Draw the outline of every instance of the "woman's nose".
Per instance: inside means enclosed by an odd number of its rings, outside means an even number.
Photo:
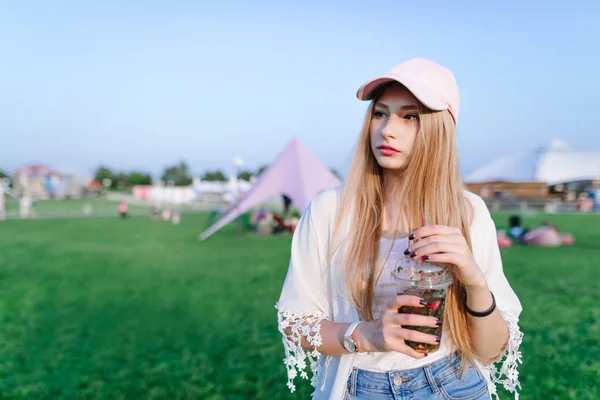
[[[398,136],[399,128],[400,128],[399,117],[392,115],[385,122],[381,132],[384,137],[394,138]]]

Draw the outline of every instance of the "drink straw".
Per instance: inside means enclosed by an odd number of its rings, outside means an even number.
[[[422,218],[422,223],[421,227],[424,227],[425,225],[425,218]],[[422,266],[424,267],[424,259],[425,258],[421,257]]]
[[[424,292],[425,287],[424,280],[424,259],[425,258],[421,257],[421,262],[422,266],[421,277],[422,289]],[[425,225],[425,218],[422,218],[422,225],[420,226],[424,227]]]

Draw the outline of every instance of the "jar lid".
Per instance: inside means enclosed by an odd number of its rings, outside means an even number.
[[[452,278],[452,275],[447,267],[438,265],[420,260],[421,259],[415,260],[409,257],[404,257],[399,259],[393,272],[393,276],[397,279],[400,279],[412,281],[426,281],[430,282],[437,281],[445,281]]]

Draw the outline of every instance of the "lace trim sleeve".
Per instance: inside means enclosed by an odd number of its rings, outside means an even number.
[[[299,374],[301,378],[308,379],[308,375],[306,369],[308,363],[312,372],[311,386],[316,387],[317,383],[317,379],[321,371],[321,367],[318,362],[321,355],[316,349],[322,344],[322,338],[320,333],[321,321],[326,318],[326,315],[318,311],[308,314],[299,314],[292,311],[286,311],[278,310],[278,329],[283,337],[282,341],[284,347],[285,357],[283,361],[287,369],[288,381],[287,385],[291,392],[295,392],[295,386],[293,381]],[[302,348],[302,336],[313,346],[313,350],[306,350]],[[288,335],[285,330],[291,330]]]
[[[522,389],[518,378],[519,374],[517,369],[518,365],[522,363],[522,356],[519,348],[522,342],[523,334],[520,330],[518,323],[518,318],[509,313],[499,309],[500,312],[507,324],[509,329],[509,340],[507,349],[504,358],[497,363],[483,366],[485,371],[488,376],[490,395],[495,396],[496,399],[499,399],[496,388],[496,384],[502,384],[505,389],[515,394],[515,400],[519,400],[519,394],[517,389]],[[500,368],[497,367],[500,363]]]

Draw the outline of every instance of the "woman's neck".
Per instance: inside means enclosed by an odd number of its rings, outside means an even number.
[[[399,184],[402,178],[401,172],[396,170],[384,170],[383,183],[383,211],[384,213],[382,231],[383,231],[382,236],[387,237],[394,236],[398,238],[404,237],[408,235],[408,223],[407,216],[404,209],[399,209],[397,201],[394,200],[399,196],[398,190]]]
[[[386,201],[384,204],[384,214],[382,228],[382,236],[389,238],[392,236],[398,238],[404,237],[409,234],[408,229],[408,222],[405,213],[400,210],[395,209],[395,205],[390,203]]]

